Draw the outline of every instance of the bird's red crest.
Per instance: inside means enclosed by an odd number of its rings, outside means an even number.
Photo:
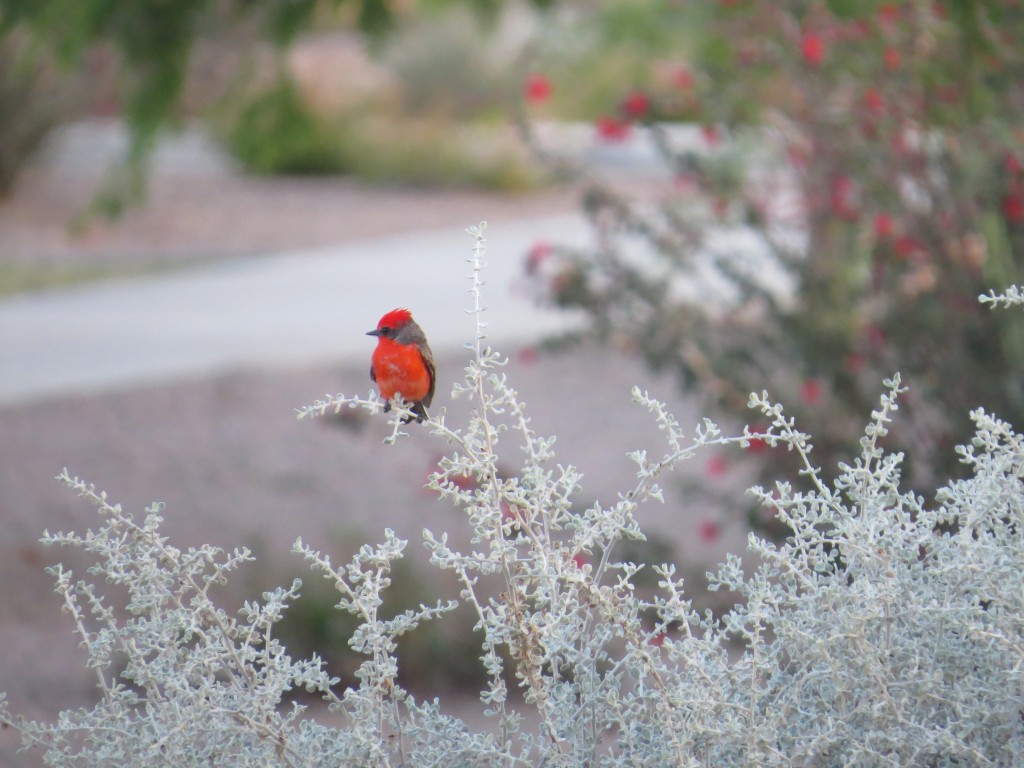
[[[384,315],[379,321],[377,327],[378,329],[385,328],[389,328],[396,329],[401,327],[411,320],[412,316],[409,310],[402,308],[397,308]]]

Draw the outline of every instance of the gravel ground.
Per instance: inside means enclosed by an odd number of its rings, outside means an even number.
[[[67,617],[62,615],[44,566],[60,559],[81,565],[75,554],[50,551],[36,543],[42,530],[83,529],[95,521],[89,505],[52,479],[63,467],[95,484],[128,509],[139,510],[152,501],[166,502],[166,531],[179,547],[207,542],[229,547],[245,544],[260,552],[260,564],[243,576],[234,600],[258,586],[285,583],[302,566],[287,552],[297,536],[327,549],[353,533],[375,541],[387,526],[411,541],[410,555],[426,562],[418,543],[423,527],[460,531],[461,516],[422,488],[424,479],[447,447],[422,428],[393,448],[381,444],[387,427],[378,419],[296,421],[293,409],[330,392],[367,393],[367,361],[339,361],[316,368],[239,370],[210,379],[169,381],[162,385],[0,407],[0,517],[5,533],[0,542],[0,574],[6,587],[0,598],[0,690],[7,691],[13,712],[51,720],[59,710],[88,704],[96,694]],[[115,223],[95,223],[82,233],[70,233],[66,223],[87,201],[96,179],[83,172],[65,177],[44,166],[27,173],[13,196],[0,205],[0,265],[80,266],[189,261],[318,245],[430,227],[463,227],[480,219],[509,220],[570,209],[575,203],[571,189],[514,197],[478,192],[368,188],[345,180],[252,180],[229,172],[157,174],[147,204]],[[585,471],[583,502],[611,501],[634,480],[625,452],[640,447],[658,454],[664,445],[651,418],[628,400],[635,383],[670,401],[683,424],[697,421],[692,406],[676,396],[671,381],[655,378],[633,359],[591,348],[551,356],[513,349],[509,375],[526,400],[538,432],[558,435],[559,459]],[[742,551],[745,532],[729,525],[713,547],[698,539],[696,525],[716,512],[671,493],[668,505],[647,509],[643,524],[673,541],[682,567],[700,574],[727,549]],[[440,351],[437,407],[449,407],[449,423],[459,423],[467,405],[447,397],[450,382],[460,375],[466,353]],[[0,765],[36,765],[36,756],[13,755],[17,736],[0,732]],[[512,467],[519,453],[509,441],[507,458]],[[716,482],[735,482],[740,467]]]
[[[0,203],[0,266],[31,268],[82,268],[107,269],[181,265],[218,257],[256,255],[357,241],[369,238],[448,226],[463,228],[481,220],[502,221],[573,210],[577,204],[577,192],[567,187],[527,194],[510,195],[492,191],[373,186],[339,178],[260,178],[229,172],[211,162],[212,168],[199,168],[187,173],[173,170],[153,175],[145,204],[131,208],[116,222],[94,217],[84,228],[70,227],[73,220],[85,210],[97,188],[98,177],[92,168],[66,174],[45,166],[31,168],[23,175],[13,195]]]

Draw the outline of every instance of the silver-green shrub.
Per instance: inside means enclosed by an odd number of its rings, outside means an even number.
[[[63,712],[56,723],[21,722],[2,712],[56,766],[1011,766],[1024,764],[1024,441],[1009,425],[980,409],[972,413],[977,433],[958,450],[971,475],[924,498],[900,491],[901,456],[883,448],[902,390],[898,374],[889,382],[861,440],[861,452],[827,485],[813,462],[810,440],[766,394],[750,396],[768,429],[727,438],[708,420],[687,432],[658,401],[635,389],[634,399],[653,414],[668,443],[662,457],[636,452],[637,483],[609,507],[573,508],[581,475],[555,459],[554,439],[537,434],[505,372],[506,361],[486,346],[482,318],[483,229],[475,229],[473,288],[477,332],[465,378],[452,393],[474,403],[467,424],[449,425],[442,411],[428,425],[450,451],[429,484],[465,512],[473,548],[458,551],[444,532],[423,531],[433,565],[455,573],[484,633],[480,658],[490,678],[479,699],[491,727],[475,728],[442,713],[438,701],[417,701],[397,685],[396,638],[456,607],[442,602],[384,620],[380,614],[392,564],[407,544],[386,530],[380,546],[364,546],[344,568],[300,540],[294,548],[339,590],[339,607],[361,620],[349,644],[366,658],[350,688],[338,696],[320,659],[294,660],[274,637],[274,624],[298,593],[299,583],[270,592],[231,615],[208,595],[249,552],[175,548],[161,533],[158,505],[138,520],[77,479],[61,478],[98,507],[103,522],[84,534],[45,534],[44,542],[86,549],[97,561],[85,580],[54,568],[58,591],[87,648],[101,696],[92,709]],[[660,498],[659,476],[711,444],[744,443],[755,438],[795,451],[804,466],[800,477],[752,491],[793,531],[781,545],[750,535],[750,568],[733,555],[710,576],[710,587],[735,593],[737,605],[722,618],[696,612],[672,564],[656,567],[660,590],[652,596],[633,588],[638,566],[616,556],[619,541],[641,537],[642,506]],[[342,726],[319,725],[301,706],[282,707],[283,694],[300,686],[319,693],[344,715]],[[381,411],[380,400],[337,395],[300,409],[300,417],[350,407]],[[401,406],[393,408],[391,442],[402,437]],[[103,583],[121,586],[127,600],[115,606]],[[499,461],[522,468],[512,477],[498,471]]]

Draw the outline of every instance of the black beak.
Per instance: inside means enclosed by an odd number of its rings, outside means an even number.
[[[376,329],[366,333],[366,335],[375,336],[379,337],[382,333],[380,329]]]

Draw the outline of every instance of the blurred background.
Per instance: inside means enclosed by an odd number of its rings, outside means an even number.
[[[734,431],[763,426],[744,408],[748,392],[766,388],[813,434],[821,467],[851,460],[884,378],[899,370],[911,388],[889,448],[905,452],[906,483],[926,494],[959,470],[954,445],[969,438],[968,410],[980,405],[1020,424],[1024,327],[1019,316],[978,305],[977,295],[1018,282],[1024,243],[1024,8],[991,1],[721,0],[703,3],[644,0],[194,0],[61,0],[37,4],[0,0],[0,567],[6,588],[0,602],[0,684],[16,712],[45,720],[96,695],[43,567],[60,559],[81,568],[75,554],[46,551],[36,542],[43,529],[84,529],[94,513],[52,479],[65,466],[132,510],[165,502],[167,531],[178,545],[251,546],[258,558],[222,596],[229,606],[306,573],[288,550],[298,535],[341,560],[389,526],[412,543],[393,590],[394,612],[456,587],[431,571],[418,544],[423,526],[459,535],[461,516],[422,487],[446,448],[420,429],[396,447],[382,446],[386,424],[358,414],[298,423],[293,410],[327,393],[368,393],[369,329],[394,306],[409,306],[428,335],[439,363],[438,407],[456,424],[468,405],[449,399],[475,328],[467,309],[469,226],[488,220],[487,329],[542,434],[558,434],[559,457],[585,472],[580,504],[610,503],[634,478],[625,451],[663,449],[656,424],[629,400],[634,383],[669,403],[684,426],[706,414]],[[703,605],[720,611],[729,597],[702,592],[703,574],[728,551],[742,553],[748,531],[783,537],[786,529],[742,494],[752,482],[801,481],[790,456],[757,439],[744,449],[707,452],[668,480],[668,503],[644,513],[649,542],[621,555],[636,561],[676,560]],[[472,691],[482,678],[470,615],[410,635],[401,655],[404,681],[415,692]],[[349,623],[315,578],[282,630],[294,654],[321,653],[335,673],[350,680]]]

